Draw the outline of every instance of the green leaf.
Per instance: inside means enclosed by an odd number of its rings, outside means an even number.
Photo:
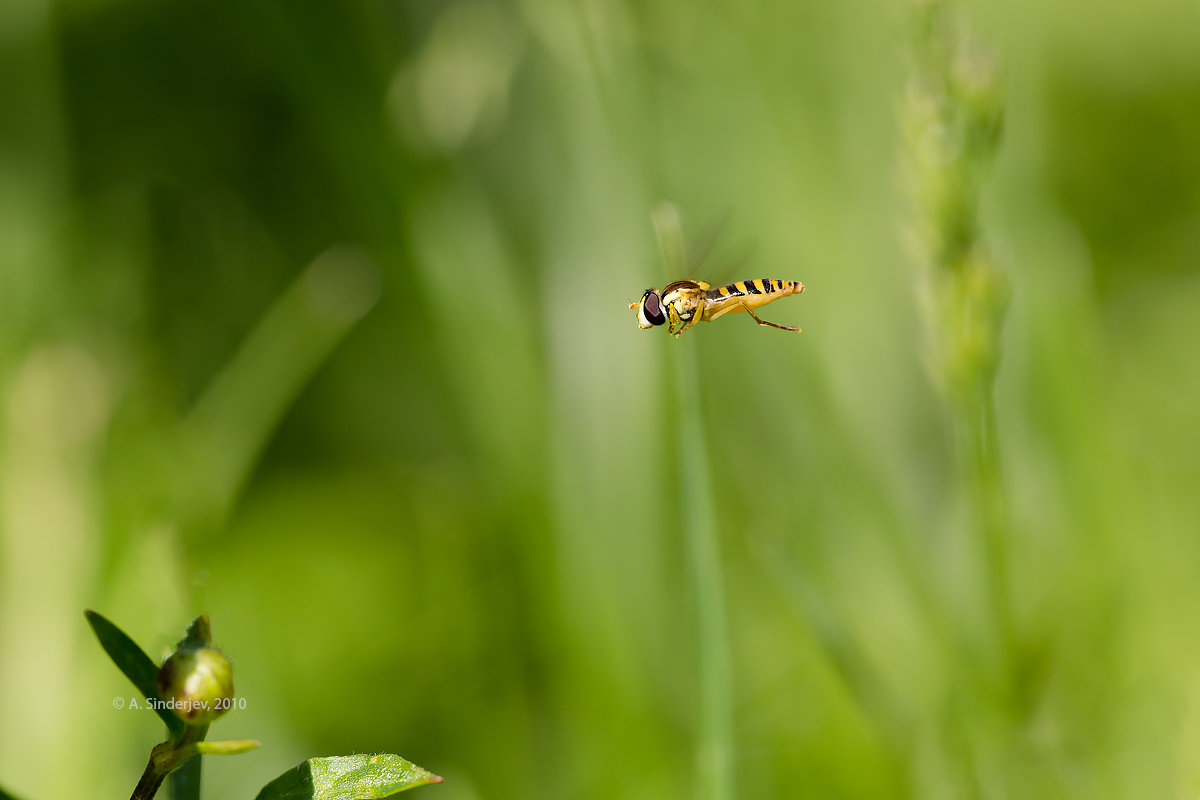
[[[85,615],[102,647],[121,671],[148,700],[160,701],[156,688],[156,678],[159,668],[131,638],[99,613],[87,609]],[[172,738],[181,737],[185,727],[184,723],[162,704],[156,704],[155,710],[166,725]]]
[[[267,784],[257,796],[255,800],[374,800],[429,783],[440,783],[442,779],[396,755],[388,754],[361,754],[349,756],[309,759]]]
[[[207,647],[212,645],[211,627],[207,615],[201,615],[191,622],[183,638],[176,645],[177,649]]]
[[[0,800],[16,800],[16,798],[6,792],[2,789],[0,789]]]
[[[261,744],[258,740],[241,739],[239,740],[223,740],[211,742],[197,742],[194,746],[195,752],[199,755],[236,755],[259,748]]]

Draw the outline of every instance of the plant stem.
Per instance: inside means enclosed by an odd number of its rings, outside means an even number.
[[[154,797],[164,781],[171,776],[171,800],[198,800],[200,781],[200,754],[232,755],[249,751],[259,746],[258,740],[226,740],[204,743],[203,738],[208,729],[207,725],[188,726],[180,740],[169,740],[154,746],[147,766],[132,795],[130,800],[147,800]]]
[[[928,314],[934,349],[933,371],[949,402],[973,523],[979,534],[980,580],[1002,684],[1011,678],[1014,636],[1006,546],[1005,494],[1001,474],[993,388],[1002,350],[1002,330],[1009,297],[1008,277],[989,249],[980,218],[981,182],[998,149],[1003,122],[1003,91],[996,64],[982,49],[973,44],[958,16],[956,5],[948,0],[922,0],[913,4],[913,46],[905,116],[915,213],[913,226],[925,272]]]
[[[700,405],[700,390],[696,357],[691,343],[671,342],[676,370],[676,398],[679,424],[680,500],[691,574],[695,595],[698,635],[698,667],[700,690],[700,723],[698,764],[702,796],[714,800],[728,800],[733,797],[734,751],[732,731],[731,684],[727,625],[719,544],[716,529],[704,423]]]
[[[131,795],[131,800],[149,800],[155,796],[167,776],[159,771],[152,755],[150,760],[139,782]]]
[[[967,422],[963,445],[967,451],[965,461],[969,470],[973,511],[982,539],[983,570],[991,617],[996,628],[997,659],[1002,685],[1006,691],[1013,666],[1015,639],[1006,542],[1006,501],[1001,469],[992,382],[988,380],[977,387],[977,394],[969,400],[972,406],[959,412]]]
[[[171,800],[199,800],[202,770],[202,759],[198,757],[192,758],[190,754],[197,753],[197,743],[202,742],[207,735],[209,725],[189,726],[183,738],[175,745],[177,754],[186,749],[189,754],[172,764],[166,765],[170,777],[169,786]]]
[[[202,769],[202,760],[197,756],[182,765],[170,775],[170,800],[198,800],[200,796],[200,789]]]
[[[180,741],[171,740],[158,744],[153,748],[146,768],[132,795],[130,800],[147,800],[154,797],[166,778],[183,764],[186,756],[180,755],[187,750],[191,750],[195,734],[193,729],[185,729],[183,737]]]

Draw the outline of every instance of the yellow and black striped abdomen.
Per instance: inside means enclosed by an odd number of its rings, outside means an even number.
[[[798,281],[767,279],[742,280],[706,291],[706,305],[703,315],[704,320],[712,320],[726,314],[756,309],[786,295],[797,294],[804,290],[803,284]]]
[[[709,290],[708,295],[709,299],[717,300],[734,296],[759,295],[779,295],[797,293],[803,289],[802,284],[796,281],[765,279],[756,279],[752,280],[739,281]]]

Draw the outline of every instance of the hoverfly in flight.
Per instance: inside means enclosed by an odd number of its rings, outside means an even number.
[[[800,281],[756,279],[736,282],[713,289],[704,281],[680,280],[670,283],[661,290],[647,289],[640,300],[629,305],[630,310],[636,309],[639,328],[645,329],[668,323],[668,332],[677,338],[680,334],[700,321],[711,321],[725,315],[745,311],[760,325],[790,331],[800,332],[801,328],[781,325],[761,319],[754,310],[785,296],[803,292],[805,287]]]

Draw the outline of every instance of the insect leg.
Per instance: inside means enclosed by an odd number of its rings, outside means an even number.
[[[743,309],[747,311],[760,326],[766,326],[773,327],[778,329],[796,332],[800,332],[802,329],[798,327],[790,326],[786,326],[766,321],[758,317],[749,307],[744,304],[741,304]]]

